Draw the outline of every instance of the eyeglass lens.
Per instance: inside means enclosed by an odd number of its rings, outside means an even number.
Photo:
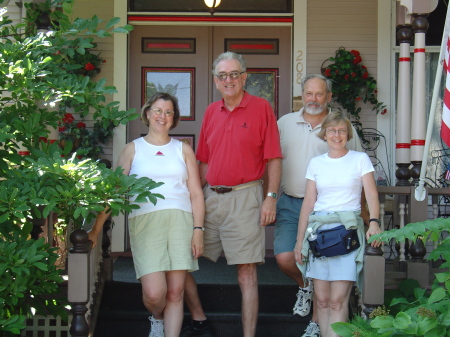
[[[340,130],[333,129],[327,129],[326,132],[331,135],[335,135],[337,131],[338,134],[339,132],[339,135],[345,135],[348,131],[345,129],[338,129]]]
[[[150,109],[157,115],[161,115],[163,112],[166,116],[170,116],[175,113],[173,112],[175,111],[170,110],[166,110],[164,111],[161,109]]]
[[[229,75],[230,79],[235,79],[239,78],[240,75],[244,73],[245,72],[232,72],[228,73],[219,73],[216,77],[221,81],[222,81],[226,80]]]

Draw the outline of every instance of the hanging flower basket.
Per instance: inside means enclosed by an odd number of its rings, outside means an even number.
[[[327,59],[322,63],[321,69],[321,73],[332,81],[333,87],[332,86],[333,101],[337,103],[353,117],[355,126],[359,132],[361,129],[361,123],[359,122],[361,109],[360,103],[369,103],[373,105],[372,110],[382,114],[386,113],[386,107],[383,102],[377,101],[377,85],[376,81],[369,73],[367,67],[363,65],[361,56],[359,51],[355,50],[347,51],[344,47],[340,47],[335,53],[335,56]]]

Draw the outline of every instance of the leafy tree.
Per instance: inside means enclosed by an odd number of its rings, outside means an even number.
[[[41,3],[25,3],[27,17],[23,23],[15,24],[5,15],[0,19],[0,273],[2,281],[0,285],[0,335],[7,336],[20,333],[26,318],[35,310],[37,314],[50,314],[66,316],[62,306],[66,303],[55,296],[62,279],[54,264],[57,256],[52,248],[41,239],[37,240],[29,239],[33,221],[46,217],[54,211],[66,226],[71,221],[77,229],[85,220],[89,221],[101,210],[109,208],[113,216],[139,207],[130,203],[129,196],[136,195],[138,200],[149,200],[154,203],[162,195],[152,194],[151,190],[160,185],[150,179],[124,175],[121,169],[111,170],[91,159],[78,160],[78,156],[89,153],[90,149],[86,147],[70,156],[73,144],[69,141],[63,149],[48,140],[50,130],[57,129],[65,108],[70,106],[81,119],[89,114],[96,122],[96,127],[106,129],[110,137],[115,127],[138,117],[134,110],[121,110],[118,102],[106,103],[106,96],[116,93],[116,87],[106,85],[106,79],[95,80],[86,74],[85,56],[94,45],[94,39],[110,36],[114,33],[128,33],[132,26],[115,27],[119,22],[118,17],[103,23],[96,15],[90,19],[69,20],[74,0],[47,0]],[[48,25],[51,29],[44,32],[36,30],[36,22],[49,17]],[[26,151],[26,155],[21,155],[21,151]]]

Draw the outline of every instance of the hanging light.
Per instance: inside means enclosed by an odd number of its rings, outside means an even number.
[[[221,0],[204,0],[205,3],[208,8],[210,8],[210,12],[212,16],[213,15],[215,11],[215,8],[219,6],[221,2]]]

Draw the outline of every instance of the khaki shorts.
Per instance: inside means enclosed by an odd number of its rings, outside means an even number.
[[[223,194],[219,194],[210,190],[208,183],[203,189],[205,197],[205,225],[204,239],[205,251],[203,256],[215,262],[223,252],[227,260],[228,265],[255,263],[264,263],[265,251],[265,229],[259,225],[260,217],[260,210],[263,200],[262,185],[257,185]]]
[[[162,271],[183,270],[187,270],[191,271],[198,270],[198,261],[193,259],[191,245],[193,230],[193,218],[192,213],[174,209],[161,210],[140,215],[129,219],[129,224],[130,242],[137,279],[147,274]]]

